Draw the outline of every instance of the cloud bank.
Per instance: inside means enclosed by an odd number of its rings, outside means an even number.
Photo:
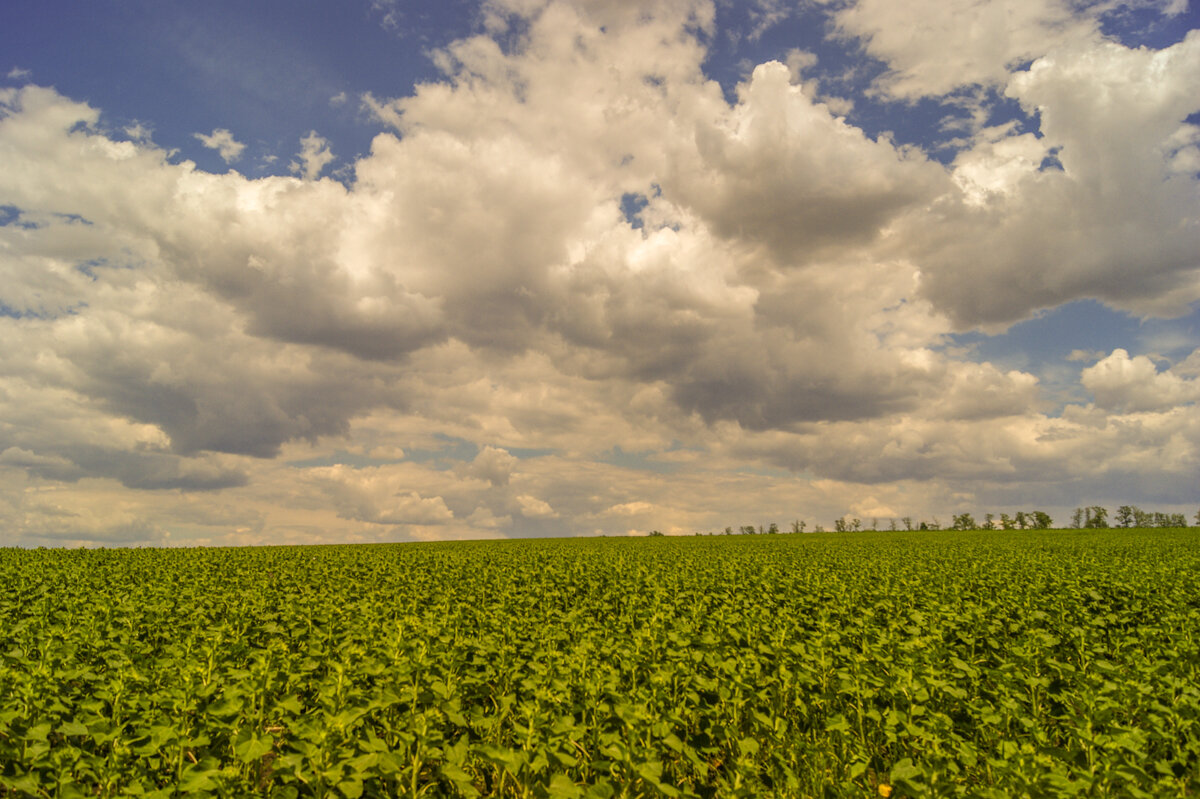
[[[975,89],[1018,104],[1037,126],[977,124],[948,163],[860,128],[780,61],[755,65],[731,98],[703,71],[716,13],[709,2],[663,0],[633,9],[622,3],[493,1],[485,4],[479,33],[434,53],[442,77],[391,98],[362,93],[361,109],[381,130],[341,182],[322,176],[334,155],[317,130],[304,137],[288,178],[208,173],[143,139],[127,140],[104,126],[101,110],[37,85],[0,89],[0,518],[9,542],[272,543],[709,529],[735,523],[858,515],[916,515],[1037,504],[1050,508],[1105,500],[1195,502],[1200,471],[1199,349],[1171,364],[1117,348],[1078,374],[1079,399],[1064,404],[1047,395],[1038,374],[978,359],[953,334],[974,329],[991,335],[1053,307],[1089,297],[1139,317],[1187,314],[1200,297],[1200,31],[1162,50],[1125,46],[1103,33],[1098,12],[1057,3],[957,3],[913,28],[912,9],[864,0],[830,9],[830,36],[852,39],[886,66],[871,91],[898,103]],[[243,150],[229,129],[196,136],[232,163]]]

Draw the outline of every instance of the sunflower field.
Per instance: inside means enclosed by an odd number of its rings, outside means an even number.
[[[128,796],[415,797],[1200,796],[1200,532],[1157,530],[925,532],[579,539],[246,549],[0,550],[0,797]]]

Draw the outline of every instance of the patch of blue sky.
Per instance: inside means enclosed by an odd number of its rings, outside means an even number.
[[[640,215],[648,204],[648,199],[644,194],[632,193],[626,193],[622,195],[620,202],[620,208],[628,224],[635,229],[641,229],[645,225]]]
[[[1101,32],[1128,47],[1146,47],[1154,49],[1162,49],[1182,41],[1188,32],[1200,26],[1200,11],[1196,7],[1195,0],[1191,1],[1181,13],[1170,15],[1163,14],[1161,6],[1155,4],[1135,5],[1118,5],[1101,17]]]
[[[78,263],[74,266],[74,270],[86,276],[91,280],[95,282],[99,278],[95,270],[99,268],[107,267],[112,265],[106,258],[97,258]]]
[[[753,35],[755,22],[741,4],[718,5],[718,31],[704,66],[707,75],[720,83],[729,102],[736,102],[736,84],[747,79],[755,65],[772,60],[788,63],[789,54],[796,49],[816,56],[816,63],[803,69],[802,78],[817,78],[821,96],[842,98],[853,103],[845,118],[872,139],[886,137],[901,145],[917,146],[931,158],[948,165],[970,134],[970,120],[976,105],[987,109],[985,125],[994,126],[1016,121],[1017,132],[1037,132],[1038,118],[1025,112],[1017,102],[993,88],[969,87],[945,97],[898,102],[867,91],[873,82],[888,70],[886,64],[865,54],[857,41],[832,35],[824,12],[813,7],[796,10]]]
[[[1080,371],[1121,348],[1132,356],[1146,355],[1154,359],[1160,371],[1186,357],[1200,345],[1200,304],[1185,316],[1172,319],[1141,319],[1110,308],[1095,300],[1081,300],[1057,307],[1029,320],[1014,325],[1005,333],[991,336],[976,332],[949,335],[950,346],[967,348],[973,360],[989,362],[1000,368],[1026,371],[1038,376],[1049,399],[1059,407],[1070,402],[1086,401],[1086,395],[1078,383]]]
[[[17,227],[31,227],[31,224],[22,220],[20,209],[11,205],[0,205],[0,227],[6,227],[10,226]]]
[[[802,7],[772,21],[756,16],[751,5],[743,3],[717,3],[716,34],[707,41],[708,53],[703,68],[706,75],[720,84],[729,102],[737,102],[736,86],[749,78],[754,66],[774,59],[786,64],[790,52],[798,49],[818,56],[817,69],[824,75],[846,74],[857,75],[858,58],[851,62],[849,49],[853,44],[829,38],[825,14],[814,8]]]
[[[103,110],[105,125],[118,135],[124,128],[150,130],[154,142],[209,171],[238,170],[249,175],[289,174],[301,137],[313,130],[330,141],[336,159],[327,174],[336,173],[367,152],[383,126],[363,110],[360,100],[366,91],[382,99],[411,94],[416,83],[442,79],[430,52],[481,30],[480,0],[384,0],[352,2],[318,2],[211,0],[202,4],[159,3],[152,0],[44,0],[7,7],[0,30],[1,75],[13,71]],[[916,145],[945,163],[955,155],[941,122],[964,112],[960,99],[889,103],[864,91],[886,66],[865,56],[857,41],[831,36],[827,9],[810,3],[767,17],[755,3],[719,2],[715,33],[705,41],[709,51],[704,70],[734,102],[737,86],[759,62],[785,60],[794,48],[817,55],[817,63],[805,73],[821,79],[823,91],[854,101],[848,120],[875,138],[889,131],[898,143]],[[1156,7],[1121,7],[1101,18],[1104,32],[1130,46],[1164,47],[1181,40],[1198,22],[1195,8],[1167,17]],[[229,164],[194,137],[220,128],[229,130],[247,148],[239,159]],[[1031,121],[1015,104],[990,92],[991,125],[1016,118],[1029,130]],[[513,26],[501,44],[511,51],[522,38],[519,26]]]
[[[366,91],[382,98],[411,94],[415,83],[440,77],[428,52],[470,32],[476,18],[464,2],[404,2],[388,20],[368,2],[357,3],[214,0],[201,4],[156,3],[149,0],[98,0],[81,5],[70,0],[44,0],[8,8],[0,33],[0,50],[9,62],[3,70],[25,70],[31,83],[55,86],[59,92],[104,110],[103,124],[117,133],[141,125],[159,145],[209,171],[223,172],[233,167],[248,174],[287,174],[301,137],[313,130],[331,141],[337,159],[332,169],[365,153],[382,126],[364,114],[359,100]],[[193,136],[227,128],[247,149],[239,160],[229,165]]]
[[[846,118],[872,138],[887,137],[897,144],[919,147],[929,158],[948,165],[963,147],[969,145],[977,127],[973,116],[977,108],[982,110],[981,121],[983,127],[995,127],[1012,124],[1012,133],[1039,133],[1040,123],[1037,114],[1027,114],[1017,101],[1006,97],[995,89],[976,86],[959,90],[941,98],[924,98],[911,102],[892,102],[867,94],[856,96],[854,109]]]
[[[670,474],[679,471],[679,465],[671,461],[666,461],[657,459],[662,453],[677,451],[685,448],[681,443],[676,441],[665,450],[643,450],[628,452],[618,445],[596,457],[596,461],[622,468],[640,471],[647,471],[660,474]]]
[[[72,224],[93,225],[91,221],[77,214],[56,213],[31,216],[20,208],[12,205],[0,205],[0,227],[13,227],[30,230],[46,227],[51,220],[62,224]]]
[[[54,320],[66,316],[70,316],[78,314],[80,310],[87,307],[87,303],[80,302],[58,311],[49,311],[43,308],[28,307],[20,308],[12,306],[0,301],[0,318],[5,318],[19,320],[32,320],[41,321]]]
[[[552,455],[557,451],[552,449],[542,448],[504,448],[509,454],[521,460],[544,457]]]

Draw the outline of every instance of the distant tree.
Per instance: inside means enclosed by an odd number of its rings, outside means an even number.
[[[1194,522],[1196,526],[1200,526],[1200,510],[1198,510],[1194,518]]]
[[[878,519],[873,516],[870,529],[873,531],[878,531]]]
[[[795,534],[802,533],[807,523],[795,520],[792,524],[791,532]]]
[[[1117,527],[1131,527],[1135,524],[1139,510],[1135,506],[1123,505],[1118,508],[1114,521]]]
[[[772,522],[769,526],[767,532],[769,534],[778,534],[779,530],[777,523]]]
[[[893,531],[897,531],[897,524],[895,518],[891,518],[889,521],[889,530]]]
[[[1154,514],[1134,507],[1134,526],[1140,528],[1151,527],[1154,523]]]
[[[649,531],[649,536],[654,537],[659,537],[665,535],[661,531],[655,530]]]
[[[1012,519],[1005,513],[1001,513],[1001,528],[1004,530],[1010,530],[1014,529],[1014,524]]]
[[[1153,512],[1153,526],[1161,528],[1170,526],[1170,518],[1167,514],[1159,512]]]
[[[919,525],[919,530],[924,531],[931,529],[925,521],[921,521]]]
[[[1074,511],[1072,517],[1072,527],[1077,529],[1083,527],[1084,509],[1077,507]]]
[[[817,523],[814,528],[814,533],[822,533],[826,532],[824,528],[821,524]]]
[[[753,535],[757,532],[755,526],[751,525],[744,525],[740,527],[740,534]]]
[[[971,530],[978,529],[978,526],[971,514],[967,513],[953,515],[952,529],[957,530]]]
[[[1187,527],[1187,522],[1185,514],[1171,514],[1171,527],[1178,528],[1183,528]]]
[[[1028,520],[1024,511],[1018,511],[1014,517],[1014,522],[1017,528],[1023,530],[1028,528]]]
[[[1053,521],[1049,515],[1041,511],[1032,511],[1033,521],[1033,525],[1035,529],[1047,530],[1051,528]]]
[[[1087,513],[1086,525],[1088,528],[1099,529],[1108,528],[1107,511],[1103,506],[1091,506],[1086,509]]]
[[[726,535],[732,535],[733,533],[732,527],[728,526],[727,525],[724,529],[723,534]]]
[[[847,532],[847,524],[844,517],[842,517],[835,520],[834,524],[834,528],[836,532]]]
[[[860,519],[854,518],[851,523],[851,529],[856,532],[862,530],[862,523]]]
[[[994,514],[990,513],[985,513],[985,520],[982,525],[982,529],[988,530],[992,530],[996,528],[994,518]]]
[[[934,516],[930,525],[928,529],[933,530],[941,530],[942,528],[941,524],[938,518]]]
[[[906,516],[901,519],[904,526],[907,531],[913,531],[913,521],[911,517]],[[1200,517],[1200,513],[1198,513],[1198,517]]]

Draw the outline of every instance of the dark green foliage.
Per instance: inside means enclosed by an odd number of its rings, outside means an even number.
[[[1031,516],[1033,521],[1031,526],[1035,529],[1045,530],[1050,529],[1053,522],[1051,517],[1043,511],[1032,511]]]
[[[866,796],[886,783],[894,796],[1174,796],[1200,793],[1200,537],[1186,531],[1079,531],[605,539],[348,547],[215,550],[0,550],[0,796],[628,796]]]

